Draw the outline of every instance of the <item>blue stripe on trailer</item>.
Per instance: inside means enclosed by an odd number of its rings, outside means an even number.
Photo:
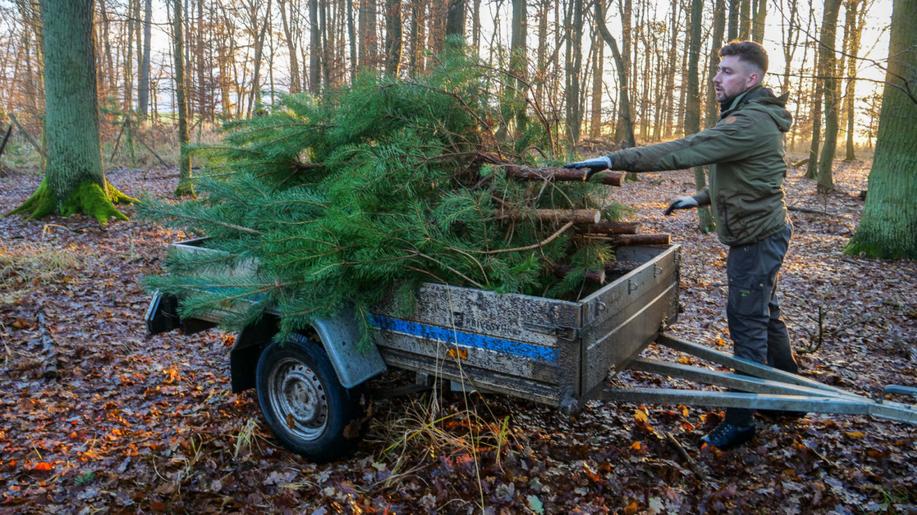
[[[547,347],[461,331],[456,329],[426,324],[394,318],[382,315],[370,314],[368,318],[369,324],[376,329],[396,332],[425,339],[438,341],[463,347],[484,349],[527,358],[556,363],[557,357],[556,349]]]

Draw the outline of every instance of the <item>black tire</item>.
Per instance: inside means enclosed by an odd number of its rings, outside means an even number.
[[[359,430],[352,430],[353,425],[359,424],[360,408],[357,395],[342,386],[321,344],[312,341],[300,334],[283,343],[271,343],[260,355],[256,371],[256,385],[258,400],[264,419],[275,435],[286,448],[313,461],[324,462],[340,458],[352,451],[358,439]]]

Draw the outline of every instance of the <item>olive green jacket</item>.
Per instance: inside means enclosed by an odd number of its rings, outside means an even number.
[[[700,205],[712,204],[717,226],[718,237],[722,243],[733,246],[756,242],[777,232],[785,227],[787,218],[783,184],[786,173],[786,164],[784,160],[784,134],[791,127],[792,117],[785,107],[786,95],[778,98],[768,89],[759,86],[737,96],[721,114],[719,122],[713,127],[679,140],[618,151],[609,155],[614,170],[639,171],[679,170],[696,166],[711,165],[709,188],[695,196]]]

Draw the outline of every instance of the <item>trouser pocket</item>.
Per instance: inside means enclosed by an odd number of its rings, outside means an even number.
[[[729,277],[728,301],[727,309],[730,313],[741,316],[762,317],[769,317],[768,304],[770,300],[770,278],[766,275],[747,275],[741,276]]]

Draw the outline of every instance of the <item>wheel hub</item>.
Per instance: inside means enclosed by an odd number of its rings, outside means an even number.
[[[328,410],[328,402],[325,390],[319,378],[310,367],[298,360],[290,358],[281,361],[274,367],[269,380],[269,399],[274,412],[288,431],[299,438],[316,439],[322,432],[327,422]]]

